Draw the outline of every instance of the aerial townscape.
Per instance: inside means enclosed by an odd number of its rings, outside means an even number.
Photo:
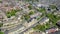
[[[60,34],[60,0],[0,0],[0,34]]]

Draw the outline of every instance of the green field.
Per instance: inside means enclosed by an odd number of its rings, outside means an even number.
[[[0,34],[4,34],[4,33],[0,31]]]

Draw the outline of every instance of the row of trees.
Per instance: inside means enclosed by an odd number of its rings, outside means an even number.
[[[49,23],[45,23],[47,24],[41,25],[40,24],[33,28],[35,30],[45,31],[47,29],[51,27]]]
[[[28,21],[30,19],[30,15],[33,15],[34,13],[34,11],[30,11],[29,13],[22,16],[22,19],[24,19]]]
[[[13,9],[12,10],[7,12],[6,14],[9,19],[11,16],[15,16],[17,14],[15,13],[21,10],[17,10]]]

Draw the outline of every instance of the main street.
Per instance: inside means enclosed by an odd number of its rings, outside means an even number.
[[[43,17],[39,20],[29,27],[26,28],[22,31],[18,33],[20,34],[26,32],[27,30],[39,24],[38,22],[40,22],[42,18],[45,18]]]

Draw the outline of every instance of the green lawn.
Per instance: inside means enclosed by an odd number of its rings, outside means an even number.
[[[0,34],[4,34],[4,33],[0,31]]]

